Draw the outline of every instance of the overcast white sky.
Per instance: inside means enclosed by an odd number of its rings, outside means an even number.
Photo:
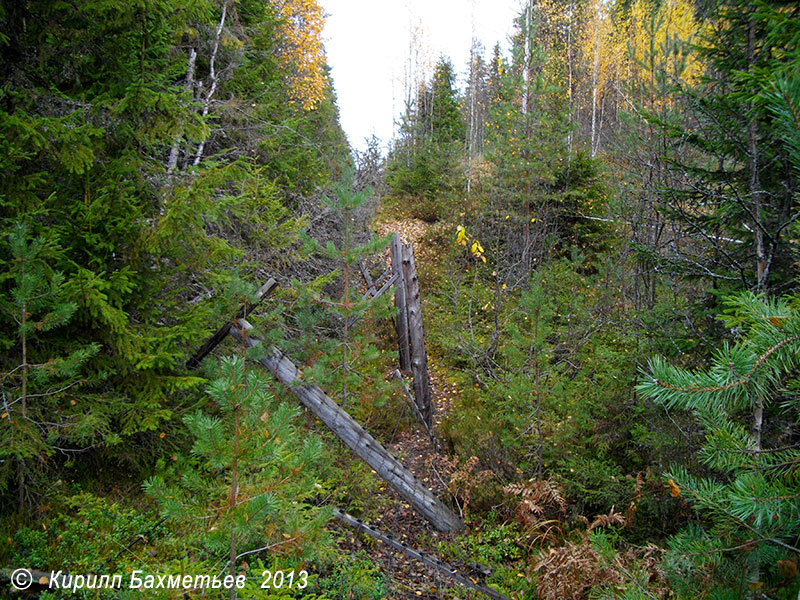
[[[441,54],[449,55],[459,75],[459,85],[463,85],[473,33],[482,42],[488,55],[497,41],[506,52],[514,18],[520,10],[521,0],[320,0],[328,15],[325,31],[325,45],[337,95],[342,125],[353,147],[363,149],[365,138],[374,134],[382,140],[384,148],[393,135],[393,123],[403,111],[403,82],[412,28],[418,23],[422,24],[425,45],[434,63]]]

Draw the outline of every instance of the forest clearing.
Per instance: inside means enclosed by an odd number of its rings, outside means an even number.
[[[340,68],[326,50],[325,26],[339,0],[0,0],[0,497],[0,598],[131,598],[527,600],[799,600],[800,588],[800,16],[797,3],[767,0],[520,0],[506,41],[476,38],[475,3],[453,1],[452,26],[474,31],[466,65],[434,53],[410,13],[402,64],[387,64],[399,86],[393,139],[349,139],[336,97]],[[356,41],[375,15],[365,9],[351,36]],[[379,77],[363,72],[363,95],[378,91]]]

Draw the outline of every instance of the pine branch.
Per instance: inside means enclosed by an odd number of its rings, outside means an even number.
[[[757,370],[764,365],[769,358],[786,345],[800,340],[800,335],[796,335],[783,340],[769,349],[756,360],[750,373],[742,376],[736,380],[723,384],[715,386],[677,386],[655,378],[651,379],[651,383],[662,388],[686,394],[713,393],[725,391],[740,387],[750,382],[755,375]]]

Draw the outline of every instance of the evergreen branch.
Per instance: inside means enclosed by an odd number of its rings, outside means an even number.
[[[778,448],[756,449],[746,449],[742,450],[730,449],[722,448],[721,450],[725,452],[739,454],[758,454],[775,453],[782,452],[796,448],[800,448],[800,443]]]
[[[723,505],[709,496],[703,497],[696,491],[687,490],[688,493],[693,496],[700,504],[717,511],[721,515],[727,518],[755,535],[758,542],[765,542],[782,547],[796,553],[800,553],[800,549],[775,538],[765,536],[762,532],[734,514]]]
[[[712,393],[724,391],[739,387],[748,383],[753,377],[758,369],[774,354],[784,346],[793,342],[800,341],[800,334],[783,340],[767,350],[764,354],[759,357],[754,364],[751,372],[731,382],[716,386],[694,387],[686,387],[673,385],[658,379],[652,379],[653,384],[659,387],[687,394],[704,393]]]

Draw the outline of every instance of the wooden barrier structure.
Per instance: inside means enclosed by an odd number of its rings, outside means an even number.
[[[214,333],[192,356],[186,363],[187,368],[192,370],[197,368],[205,357],[220,343],[227,337],[230,328],[233,324],[233,322],[227,322]],[[234,322],[238,319],[246,318],[259,303],[268,296],[278,285],[276,279],[270,278],[267,282],[262,285],[255,293],[252,301],[246,303],[240,308],[235,317]]]
[[[405,374],[411,373],[411,359],[409,338],[405,280],[402,265],[402,243],[399,235],[395,234],[391,241],[390,251],[392,272],[399,278],[400,282],[395,287],[395,306],[398,312],[395,323],[397,335],[400,371]]]
[[[410,503],[413,508],[427,519],[440,531],[450,532],[462,530],[464,525],[460,518],[449,509],[424,485],[317,385],[302,383],[302,373],[290,359],[275,347],[269,347],[259,361],[282,384],[360,458],[375,470],[377,474],[396,490],[400,496]],[[242,319],[229,329],[229,334],[247,348],[257,347],[262,342],[248,333],[253,328],[246,320]]]
[[[259,361],[282,384],[349,447],[420,513],[441,531],[457,531],[463,529],[464,523],[342,408],[319,387],[302,383],[302,374],[292,361],[277,348],[271,346]],[[368,288],[363,298],[377,298],[395,285],[395,300],[398,310],[397,327],[402,370],[406,347],[408,360],[406,372],[413,373],[413,398],[415,409],[434,444],[434,448],[438,448],[433,431],[433,411],[427,367],[418,279],[411,245],[402,245],[398,234],[392,239],[392,264],[374,282],[363,262],[360,266]],[[229,334],[249,349],[262,343],[247,333],[252,327],[244,318],[277,287],[277,282],[271,278],[256,293],[253,300],[238,311],[236,321],[227,323],[213,334],[186,363],[188,368],[193,369]],[[353,325],[361,315],[351,316]]]
[[[397,315],[394,323],[397,335],[400,373],[413,375],[414,401],[417,413],[428,431],[432,432],[434,411],[427,364],[419,284],[412,244],[402,244],[399,234],[394,234],[390,246],[390,255],[391,263],[379,280],[385,279],[390,268],[395,285],[395,304]],[[374,292],[375,286],[369,271],[362,263],[360,267],[367,286],[366,297]]]
[[[415,401],[428,429],[433,429],[433,408],[427,363],[427,355],[425,347],[420,294],[419,286],[412,246],[409,244],[402,247],[402,261],[403,283],[405,287],[405,294],[408,329],[408,334],[411,356],[411,368],[413,376],[413,385]]]

